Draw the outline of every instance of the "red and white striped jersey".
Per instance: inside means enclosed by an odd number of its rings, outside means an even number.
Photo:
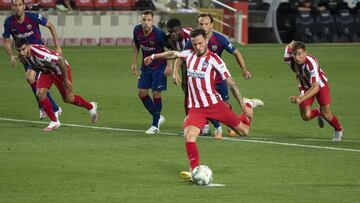
[[[60,55],[56,52],[50,49],[43,45],[35,44],[33,45],[29,45],[30,47],[30,57],[24,57],[23,59],[27,65],[31,66],[31,67],[34,71],[39,72],[49,73],[61,75],[61,72],[59,67],[57,63],[60,57]],[[68,65],[67,61],[66,64]]]
[[[284,62],[289,65],[290,65],[291,68],[296,74],[297,79],[299,83],[299,88],[307,90],[311,87],[311,83],[316,82],[319,84],[320,88],[324,87],[327,83],[327,79],[323,70],[321,69],[319,64],[316,58],[310,55],[307,55],[306,58],[305,63],[302,65],[297,65],[292,55],[292,52],[290,48],[286,47],[285,49],[284,58]]]
[[[180,51],[184,50],[185,46],[188,40],[189,42],[190,38],[190,33],[192,30],[192,28],[188,27],[184,28],[182,28],[183,32],[182,41],[180,42],[181,41],[176,41],[176,47],[178,51]]]
[[[219,74],[223,80],[231,76],[225,64],[221,58],[213,52],[209,51],[199,58],[193,50],[188,49],[181,52],[177,52],[177,56],[181,58],[185,61],[187,66],[188,88],[188,108],[202,108],[211,106],[218,103],[222,99],[220,95],[215,88],[215,79],[217,74]]]

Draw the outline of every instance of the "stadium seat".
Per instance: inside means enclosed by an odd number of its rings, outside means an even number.
[[[79,38],[65,38],[64,41],[64,46],[80,46],[80,42]]]
[[[133,6],[134,2],[134,0],[112,0],[113,5],[112,5],[115,10],[131,10]]]
[[[336,15],[335,20],[336,18],[337,35],[338,37],[336,41],[339,42],[349,42],[353,40],[353,36],[354,28],[353,23],[354,25],[354,19],[352,14],[351,14],[349,9],[340,9]]]
[[[336,30],[335,32],[335,21],[333,16],[330,11],[331,10],[322,10],[316,17],[316,21],[317,33],[314,41],[317,42],[333,42],[336,37],[335,34]]]
[[[0,0],[0,10],[10,10],[11,8],[11,0]]]
[[[81,41],[81,46],[97,46],[97,44],[98,44],[96,39],[94,38],[82,38]]]
[[[79,10],[93,10],[94,8],[94,0],[77,0],[75,1],[76,7]]]
[[[40,7],[43,8],[55,8],[56,6],[56,0],[40,0]]]
[[[315,41],[314,40],[314,38],[316,30],[315,26],[315,22],[312,15],[310,11],[300,11],[295,20],[296,34],[295,35],[295,40],[299,40],[304,42],[306,43]]]
[[[104,46],[114,46],[116,45],[115,40],[114,38],[100,38],[99,43],[99,45]]]
[[[46,42],[46,45],[49,46],[55,46],[55,44],[53,38],[48,38]],[[61,46],[62,46],[64,42],[63,43],[63,39],[59,38],[58,39],[58,40]]]
[[[132,44],[132,40],[131,38],[119,37],[121,38],[116,38],[116,45],[119,46],[127,46]]]
[[[96,10],[112,10],[112,4],[111,0],[94,0],[94,6]]]

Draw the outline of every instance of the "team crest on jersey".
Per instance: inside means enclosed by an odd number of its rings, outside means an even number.
[[[155,41],[151,40],[150,42],[149,40],[149,46],[154,46],[155,45]]]
[[[217,45],[212,45],[211,48],[214,53],[217,49],[218,48]]]
[[[202,65],[202,69],[207,69],[207,68],[209,64],[209,62],[208,61],[204,61]]]
[[[32,29],[32,25],[30,24],[29,24],[26,26],[28,30],[31,30]]]

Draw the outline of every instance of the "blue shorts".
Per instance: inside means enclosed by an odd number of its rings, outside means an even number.
[[[223,80],[223,81],[216,84],[215,88],[217,91],[221,96],[223,101],[228,101],[229,99],[229,94],[227,84],[225,80]]]
[[[167,89],[167,79],[165,75],[164,76],[164,71],[166,67],[166,64],[161,64],[158,68],[154,69],[150,68],[144,68],[142,65],[141,70],[141,74],[139,79],[138,80],[138,89],[151,89],[154,91],[162,91]]]

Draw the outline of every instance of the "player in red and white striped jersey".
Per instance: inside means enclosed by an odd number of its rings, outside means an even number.
[[[56,117],[52,108],[49,99],[45,96],[53,83],[57,87],[65,103],[69,103],[86,108],[89,112],[93,123],[97,122],[97,105],[95,101],[90,103],[78,95],[74,95],[72,91],[72,80],[70,67],[67,61],[56,52],[47,48],[43,45],[33,44],[30,46],[26,39],[21,38],[21,39],[16,40],[16,46],[20,61],[25,65],[31,65],[32,69],[38,73],[39,73],[39,77],[37,81],[37,90],[36,95],[41,106],[45,111],[50,119],[50,124],[43,131],[51,131],[61,126],[60,121]]]
[[[185,61],[187,66],[188,87],[189,97],[188,95],[189,112],[184,122],[184,134],[186,142],[186,150],[192,171],[199,163],[199,155],[196,144],[196,140],[199,135],[202,128],[208,121],[208,119],[214,119],[219,121],[230,127],[241,135],[249,135],[251,119],[253,115],[253,108],[264,105],[262,101],[257,99],[246,99],[242,97],[236,84],[225,64],[219,56],[207,49],[206,32],[202,29],[195,29],[190,34],[191,40],[194,50],[186,50],[181,52],[171,51],[153,55],[144,59],[145,63],[150,63],[156,59],[162,59],[181,58]],[[243,111],[241,115],[237,116],[224,102],[215,87],[216,79],[216,74],[220,74],[221,78],[227,82],[233,94]],[[181,173],[188,178],[191,175],[187,172]]]
[[[319,126],[324,128],[324,119],[335,128],[335,132],[333,137],[333,141],[342,141],[343,130],[335,115],[331,113],[330,106],[331,101],[330,92],[327,79],[316,58],[308,54],[304,43],[299,41],[292,41],[285,49],[284,60],[291,68],[295,72],[299,85],[300,96],[292,96],[289,98],[291,102],[299,104],[300,113],[304,121],[308,121],[318,116]],[[311,107],[316,97],[321,108],[311,109]]]

